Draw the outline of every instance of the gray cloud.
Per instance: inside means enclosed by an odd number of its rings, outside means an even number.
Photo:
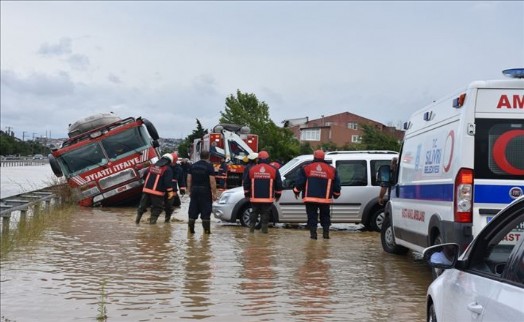
[[[58,43],[51,44],[47,43],[42,44],[39,49],[38,53],[44,56],[59,56],[68,55],[72,53],[72,41],[69,37],[65,37],[60,39]]]
[[[75,89],[75,87],[68,73],[64,72],[60,72],[55,75],[50,75],[42,73],[33,73],[27,77],[23,77],[10,70],[1,70],[1,81],[2,93],[6,87],[21,95],[42,96],[47,96],[51,97],[69,95],[73,93]]]
[[[71,67],[72,68],[76,70],[85,70],[89,68],[90,62],[88,57],[84,55],[76,54],[72,54],[67,60],[67,61]]]

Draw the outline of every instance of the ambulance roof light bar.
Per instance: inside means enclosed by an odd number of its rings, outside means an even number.
[[[513,68],[515,69],[510,69],[504,70],[502,71],[503,75],[504,75],[511,78],[517,78],[521,79],[524,78],[524,68]]]

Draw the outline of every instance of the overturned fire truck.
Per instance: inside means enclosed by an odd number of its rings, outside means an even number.
[[[130,117],[123,119],[112,113],[100,113],[80,120],[70,125],[68,131],[69,138],[64,142],[60,148],[52,150],[48,157],[53,173],[58,177],[64,176],[81,206],[111,206],[128,203],[139,199],[143,185],[142,175],[149,165],[157,161],[160,155],[157,131],[151,122],[141,117],[136,118]]]

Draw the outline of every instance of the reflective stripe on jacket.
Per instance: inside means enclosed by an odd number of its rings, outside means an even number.
[[[244,192],[249,195],[250,202],[255,203],[272,203],[275,201],[275,197],[280,197],[282,190],[282,183],[279,171],[272,166],[262,161],[261,163],[251,166],[244,181]]]
[[[173,191],[172,185],[173,173],[169,166],[161,166],[151,165],[148,170],[148,173],[144,183],[143,192],[146,193],[159,196],[164,196],[166,191]]]
[[[340,194],[340,181],[336,169],[327,163],[322,161],[315,161],[305,166],[299,171],[294,190],[296,192],[303,190],[303,201],[306,202],[322,203],[327,204],[331,203],[333,194]]]

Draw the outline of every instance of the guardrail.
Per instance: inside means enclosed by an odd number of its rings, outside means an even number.
[[[0,160],[0,166],[3,167],[26,166],[36,166],[40,165],[49,164],[48,159],[24,159],[20,158],[22,159],[6,159]]]
[[[53,204],[57,204],[60,200],[59,196],[55,192],[58,186],[53,186],[8,197],[0,199],[0,217],[2,217],[2,232],[4,233],[9,230],[11,216],[15,212],[20,211],[20,220],[25,220],[28,211],[41,206],[48,208]]]

